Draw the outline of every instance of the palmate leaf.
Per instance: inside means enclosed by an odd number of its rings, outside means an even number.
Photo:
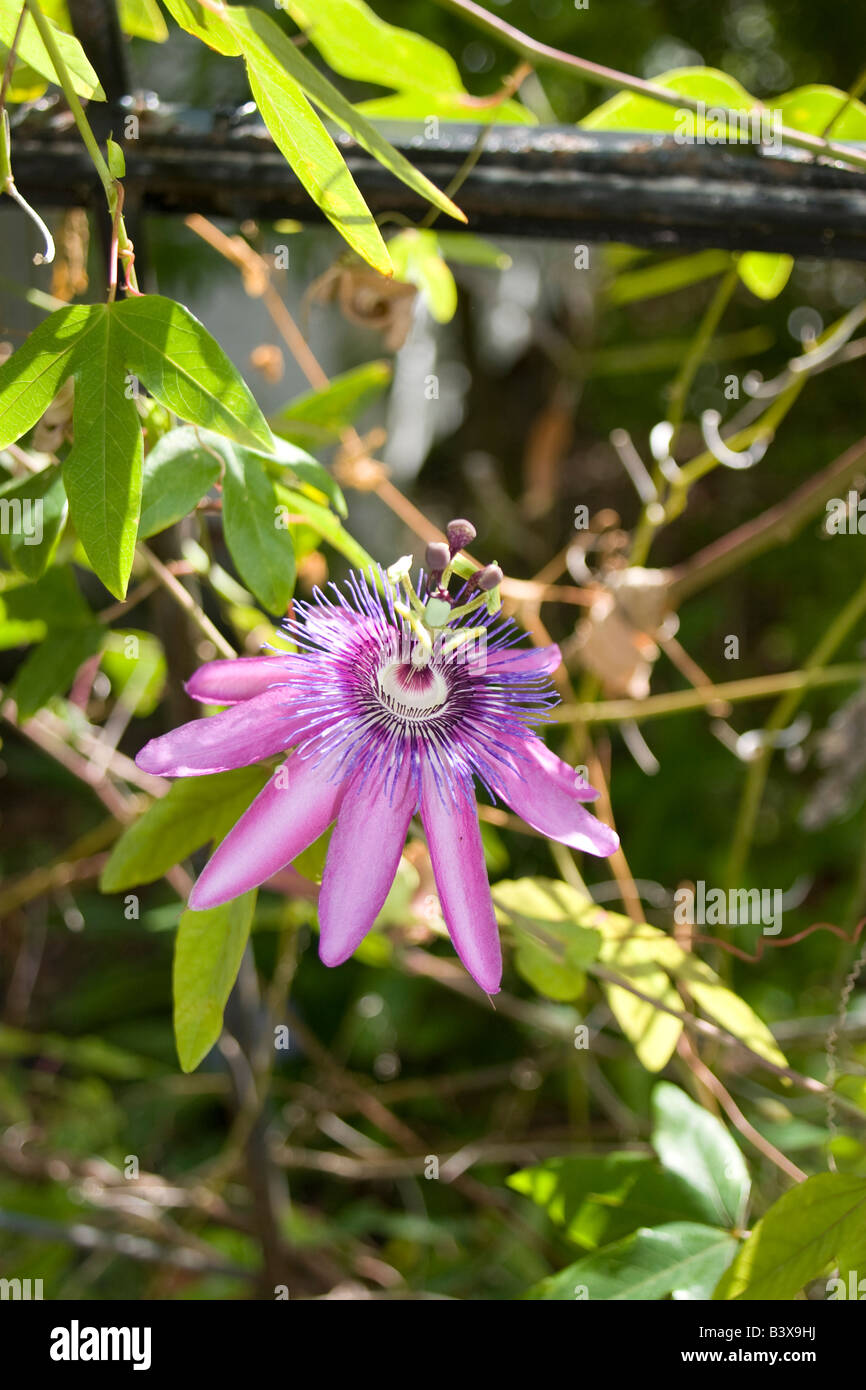
[[[71,34],[65,32],[46,14],[46,19],[53,32],[54,38],[68,71],[76,95],[90,99],[105,100],[105,95],[97,76],[78,40]],[[28,12],[19,37],[16,53],[21,62],[50,82],[57,83],[57,76],[52,62],[32,17]],[[3,3],[0,7],[0,45],[7,50],[11,47],[21,11],[20,4]],[[2,62],[5,67],[6,56],[4,52]]]
[[[857,1174],[823,1173],[805,1180],[783,1195],[758,1222],[714,1293],[718,1300],[792,1300],[807,1283],[825,1273],[832,1266],[838,1266],[838,1275],[846,1286],[853,1271],[856,1283],[866,1267],[866,1178]]]
[[[72,520],[94,570],[113,594],[123,598],[132,564],[141,497],[142,443],[140,419],[135,400],[137,380],[142,382],[162,406],[202,427],[216,429],[240,442],[270,449],[275,441],[249,390],[218,344],[186,308],[162,296],[142,296],[115,304],[67,307],[49,316],[0,368],[0,447],[4,447],[33,427],[69,375],[75,376],[75,441],[62,470]]]
[[[542,929],[570,924],[597,930],[602,938],[598,961],[606,970],[601,984],[616,1019],[633,1045],[640,1061],[650,1071],[659,1071],[671,1057],[682,1029],[682,1021],[665,1010],[683,1014],[683,1002],[675,986],[677,981],[685,985],[697,1005],[710,1017],[759,1056],[781,1067],[787,1064],[769,1029],[742,998],[724,986],[712,969],[661,930],[602,908],[564,882],[533,878],[496,882],[493,894],[496,907],[517,923],[522,918],[536,921]],[[607,975],[621,976],[623,985],[612,982]],[[629,983],[644,999],[624,987]]]
[[[184,306],[163,296],[149,295],[127,299],[113,308],[124,330],[123,347],[125,363],[162,405],[192,423],[213,430],[250,447],[272,448],[272,435],[246,384],[216,341]]]
[[[283,7],[304,31],[332,69],[344,77],[396,89],[395,95],[361,104],[366,114],[421,119],[434,115],[449,119],[522,123],[534,121],[531,112],[514,101],[493,105],[473,102],[462,83],[457,63],[446,50],[419,34],[384,22],[363,0],[282,0]]]
[[[344,129],[391,172],[429,202],[459,221],[467,220],[459,208],[404,157],[378,131],[297,48],[270,15],[241,6],[224,5],[218,15],[191,0],[166,0],[167,7],[182,27],[226,55],[244,54],[253,95],[272,137],[313,198],[357,253],[377,270],[390,275],[391,262],[379,230],[338,149],[311,106],[310,102]]]

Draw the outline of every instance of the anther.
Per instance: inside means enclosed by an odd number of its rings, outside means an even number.
[[[478,571],[475,580],[476,586],[483,592],[490,592],[503,583],[504,575],[502,570],[497,564],[491,564]]]
[[[447,545],[441,542],[433,542],[427,545],[425,556],[425,562],[431,587],[436,587],[440,582],[443,573],[448,566],[451,558],[451,553]]]
[[[476,538],[477,533],[475,528],[468,520],[460,518],[450,521],[446,529],[451,558],[461,550],[466,549]]]

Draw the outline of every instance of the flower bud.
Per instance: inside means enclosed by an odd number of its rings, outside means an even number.
[[[496,588],[502,583],[504,576],[503,572],[499,566],[495,564],[489,564],[478,572],[475,581],[478,588],[483,592],[489,592]]]
[[[468,547],[475,540],[477,533],[473,525],[465,519],[454,519],[446,527],[451,556]]]

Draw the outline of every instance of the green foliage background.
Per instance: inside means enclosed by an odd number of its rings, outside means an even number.
[[[410,888],[389,904],[401,955],[381,932],[338,972],[318,964],[310,899],[260,893],[241,983],[248,1005],[230,1001],[225,1021],[241,1038],[262,993],[291,981],[288,1051],[277,1050],[262,1117],[248,1126],[230,1056],[208,1049],[198,1069],[179,1073],[172,1019],[172,960],[182,901],[166,878],[147,874],[99,891],[93,874],[53,876],[50,890],[17,902],[16,886],[56,862],[104,860],[119,830],[81,778],[5,724],[3,748],[3,877],[9,891],[0,954],[5,993],[0,1031],[0,1229],[7,1213],[1,1273],[46,1280],[46,1296],[96,1299],[265,1297],[270,1270],[256,1223],[257,1142],[279,1149],[280,1237],[292,1297],[345,1288],[464,1299],[569,1298],[587,1281],[597,1297],[710,1296],[744,1233],[788,1191],[775,1226],[801,1220],[805,1253],[789,1279],[763,1285],[758,1297],[824,1296],[829,1271],[864,1266],[858,1237],[866,1164],[861,1120],[866,1028],[861,989],[849,1001],[838,1131],[830,1135],[824,1101],[764,1072],[726,1067],[723,1052],[705,1051],[757,1131],[810,1179],[799,1187],[737,1133],[679,1055],[659,1079],[644,1068],[608,1013],[600,985],[554,999],[512,951],[501,1007],[407,967]],[[574,506],[615,510],[627,530],[638,521],[639,501],[608,443],[612,429],[628,429],[642,452],[716,281],[631,301],[621,288],[628,273],[668,259],[593,247],[589,276],[574,270],[570,245],[514,243],[512,271],[451,265],[459,288],[454,318],[435,332],[440,376],[462,382],[459,406],[403,489],[436,524],[467,514],[479,525],[474,553],[528,579],[574,538]],[[814,4],[660,2],[597,4],[579,12],[563,0],[517,0],[493,10],[546,42],[648,78],[678,66],[718,66],[762,99],[815,81],[849,89],[866,53],[866,12],[852,2],[835,6],[832,25]],[[864,578],[862,535],[828,538],[817,516],[801,532],[683,604],[678,640],[714,682],[798,669]],[[661,770],[651,779],[635,764],[616,730],[602,736],[616,820],[634,877],[672,890],[683,880],[723,883],[745,770],[698,711],[646,722],[645,732]],[[795,890],[784,935],[827,921],[851,931],[866,911],[865,782],[857,776],[845,812],[815,831],[801,824],[823,778],[815,740],[851,691],[836,686],[809,692],[805,759],[774,757],[743,885]],[[692,490],[687,510],[654,542],[650,564],[672,565],[783,499],[861,437],[863,367],[857,359],[811,380],[760,464],[744,474],[718,468]],[[96,648],[91,613],[112,601],[91,572],[53,565],[38,583],[4,593],[0,679],[24,716],[57,699]],[[756,368],[769,380],[799,348],[791,315],[807,306],[827,326],[866,296],[864,268],[830,261],[799,261],[779,297],[764,302],[739,284],[723,317],[730,356],[699,366],[687,401],[684,458],[698,452],[697,414],[724,406],[724,376]],[[307,514],[292,532],[302,592],[321,553],[333,578],[368,553],[385,563],[420,542],[368,492],[346,488],[346,498],[305,466],[302,448],[329,465],[336,431],[295,408],[293,461],[254,466],[263,485]],[[769,1027],[797,1073],[825,1078],[828,1035],[855,949],[820,931],[752,966],[712,947],[698,951]],[[277,387],[252,372],[248,349],[274,333],[230,267],[176,220],[148,217],[144,229],[154,289],[180,300],[210,327],[272,418],[307,388],[292,363]],[[123,752],[192,715],[181,682],[198,663],[201,638],[159,589],[120,628],[102,662],[115,697],[125,677],[118,644],[135,633],[151,666]],[[226,533],[212,529],[207,613],[234,638],[264,630],[289,593],[227,495]],[[170,48],[132,41],[135,77],[167,98],[206,106],[248,99],[241,66],[173,28]],[[474,94],[494,92],[515,60],[433,4],[382,0],[377,12],[447,48]],[[344,248],[330,226],[286,233],[260,226],[247,234],[260,251],[286,236],[292,270],[281,286],[293,308]],[[320,305],[310,311],[310,338],[332,376],[387,357],[379,340]],[[485,350],[485,327],[501,287],[541,275],[530,341],[511,356]],[[560,876],[545,841],[485,824],[485,846],[493,881]],[[580,121],[606,94],[546,70],[532,99],[547,120]],[[562,400],[567,425],[554,476],[544,475],[526,441]],[[124,1207],[128,1156],[184,1200]],[[177,1258],[128,1259],[111,1240],[129,1229],[168,1252],[196,1250],[202,1268],[190,1272]],[[743,1208],[713,1213],[699,1204],[708,1177],[731,1168]],[[386,396],[373,391],[336,418],[366,432],[386,421]],[[44,317],[8,294],[0,332],[16,344]],[[568,646],[575,610],[554,604],[542,610],[550,635]],[[822,1244],[825,1203],[851,1223],[838,1247]],[[70,1244],[63,1230],[84,1220],[103,1236],[92,1253]],[[653,672],[653,694],[683,688],[683,678],[662,658]],[[752,1297],[740,1253],[719,1292]],[[761,726],[768,706],[743,705],[731,717],[739,732]],[[708,1120],[706,1147],[685,1174],[677,1161],[701,1127]],[[94,237],[88,262],[93,298],[101,298],[103,253]],[[632,1289],[636,1241],[658,1282]],[[862,660],[862,621],[835,659]],[[741,950],[754,951],[759,933],[748,926],[729,933]],[[340,86],[352,101],[371,100],[377,88],[349,81]],[[156,557],[176,559],[170,532],[153,533]],[[611,878],[605,862],[582,865],[591,888]],[[670,933],[671,910],[648,903],[648,921]],[[600,1029],[589,1052],[574,1047],[574,1027]],[[7,280],[24,274],[20,244],[1,269]],[[88,713],[98,724],[111,706],[97,688]],[[449,1172],[447,1182],[424,1176],[429,1155]],[[739,635],[739,661],[724,660],[725,636]],[[44,656],[21,675],[30,642]],[[681,1274],[671,1246],[698,1264]],[[130,917],[128,892],[140,895],[140,917]]]

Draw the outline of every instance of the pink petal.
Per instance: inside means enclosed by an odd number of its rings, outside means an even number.
[[[530,736],[518,748],[515,757],[516,771],[497,766],[494,787],[520,817],[537,830],[578,850],[605,857],[614,853],[619,845],[619,837],[614,831],[591,815],[579,802],[598,795],[593,789],[575,786],[575,772],[551,753],[540,739]]]
[[[287,748],[300,737],[308,722],[307,718],[295,712],[286,691],[276,688],[213,716],[194,720],[148,742],[135,757],[136,764],[145,771],[158,775],[173,776],[192,776],[212,773],[249,765]]]
[[[417,797],[406,765],[401,772],[395,788],[385,787],[379,771],[357,774],[347,786],[329,846],[319,898],[320,958],[327,966],[338,966],[351,955],[369,929],[382,907],[393,882],[405,843],[409,823],[416,809]]]
[[[456,950],[465,967],[481,988],[490,995],[498,992],[501,983],[502,963],[498,932],[492,904],[476,810],[456,788],[453,802],[444,789],[445,800],[440,794],[429,763],[425,762],[422,773],[421,811],[442,911]]]
[[[292,653],[273,657],[256,657],[212,661],[198,668],[186,683],[186,691],[193,699],[216,704],[233,704],[261,694],[273,684],[287,679]]]
[[[545,777],[559,786],[564,792],[580,801],[592,801],[599,797],[599,791],[579,778],[577,770],[556,756],[539,737],[528,731],[524,739],[508,741],[508,747],[514,756],[514,764],[522,772],[524,768],[524,757],[528,756],[542,771]]]
[[[486,662],[486,672],[491,673],[501,672],[511,675],[523,675],[528,680],[534,680],[551,675],[561,663],[561,652],[557,644],[531,649],[508,649],[486,655],[480,659]]]
[[[277,771],[217,848],[197,881],[189,898],[189,907],[198,910],[216,906],[260,885],[293,860],[326,830],[335,817],[344,789],[342,781],[327,781],[330,769],[316,760],[293,754]]]

